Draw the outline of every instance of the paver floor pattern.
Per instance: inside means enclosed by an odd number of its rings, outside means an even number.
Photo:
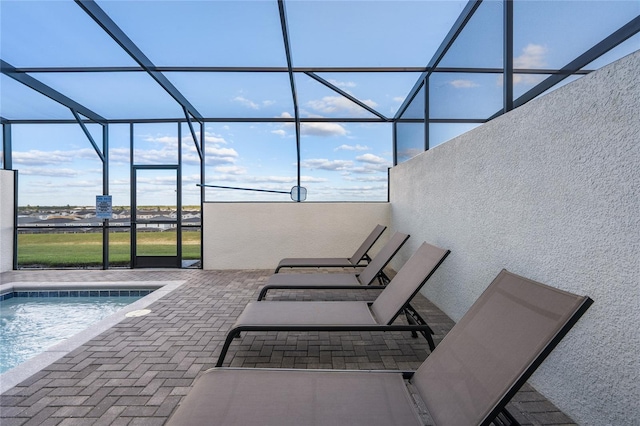
[[[186,284],[151,305],[151,313],[142,317],[128,318],[0,396],[0,422],[3,426],[22,425],[160,425],[164,423],[190,389],[198,375],[215,364],[227,332],[247,303],[256,299],[260,288],[271,274],[269,270],[217,271],[191,270],[148,270],[68,271],[44,270],[40,271],[14,271],[0,274],[1,282],[32,281],[54,282],[73,281],[124,281],[187,280]],[[238,367],[372,369],[414,370],[429,355],[428,345],[423,337],[415,339],[407,332],[269,332],[265,333],[245,333],[231,345],[224,365]],[[572,420],[527,384],[512,400],[508,409],[522,425],[572,425]],[[267,300],[373,300],[379,291],[288,291],[276,290],[269,293]],[[424,297],[418,294],[412,304],[434,329],[436,345],[455,323]]]

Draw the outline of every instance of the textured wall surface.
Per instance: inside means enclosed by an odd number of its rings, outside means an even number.
[[[640,221],[640,55],[639,51],[391,169],[392,229],[404,229],[413,236],[393,266],[397,269],[423,239],[453,251],[425,290],[426,296],[457,321],[502,268],[557,287],[594,298],[593,306],[529,382],[581,425],[636,424],[640,418]]]
[[[388,203],[205,203],[203,209],[203,248],[204,254],[203,265],[204,269],[274,269],[283,257],[350,257],[377,224],[390,225],[390,207]],[[372,251],[376,253],[380,243],[387,240],[390,234],[387,229]]]
[[[13,266],[13,233],[14,219],[13,215],[14,199],[14,172],[4,170],[0,170],[0,199],[2,202],[0,205],[0,272],[12,270]]]

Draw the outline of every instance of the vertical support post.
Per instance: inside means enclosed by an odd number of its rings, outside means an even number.
[[[108,125],[102,124],[102,136],[103,142],[102,146],[103,158],[103,195],[109,195],[109,144]],[[109,269],[109,219],[104,219],[103,226],[102,246],[103,248],[103,270]]]
[[[13,270],[18,270],[18,207],[18,170],[13,170],[14,178],[14,186],[13,190],[14,194],[14,205],[13,236],[14,234],[13,243]]]
[[[205,184],[205,169],[206,161],[205,138],[205,131],[204,122],[200,122],[200,144],[202,152],[202,157],[200,160],[200,207],[201,227],[200,250],[200,268],[203,269],[204,260],[203,256],[204,256],[203,242],[204,234],[204,228],[203,215],[205,188],[203,185]]]
[[[177,193],[176,205],[177,211],[177,227],[176,231],[177,247],[177,267],[182,268],[182,127],[179,121],[176,125],[178,126],[178,166],[176,171],[177,187],[176,189]]]
[[[17,270],[18,266],[17,258],[18,250],[18,201],[18,171],[13,171],[13,220],[13,257],[12,261],[14,270]],[[2,126],[3,137],[2,144],[3,166],[3,170],[12,170],[12,140],[11,123],[3,123]]]
[[[301,185],[301,145],[300,136],[301,134],[300,129],[301,125],[300,123],[299,116],[296,112],[296,121],[295,125],[296,131],[296,137],[297,171],[297,185],[299,189]],[[300,202],[300,189],[297,192],[296,202]]]
[[[133,268],[136,250],[136,211],[135,207],[137,202],[135,193],[136,187],[136,181],[135,183],[136,175],[134,165],[134,124],[130,122],[130,268]]]
[[[390,194],[391,190],[390,185],[390,179],[391,167],[388,167],[387,170],[387,202],[390,202]]]
[[[2,123],[3,139],[3,168],[6,170],[12,170],[12,142],[11,123]]]
[[[504,0],[503,3],[503,82],[503,114],[513,109],[514,105],[513,98],[513,16],[513,0]]]
[[[393,162],[393,166],[395,166],[398,164],[397,157],[397,147],[398,149],[397,142],[397,124],[398,126],[397,120],[393,120],[392,135],[392,146]]]
[[[301,159],[300,126],[301,128],[295,80],[292,63],[292,58],[288,33],[288,27],[286,19],[286,13],[284,0],[278,0],[279,11],[286,57],[291,90],[294,109],[296,138],[297,162],[297,186],[301,187],[301,167],[300,163]],[[300,202],[300,192],[299,190],[296,202]]]
[[[423,82],[425,90],[424,91],[424,114],[425,124],[424,122],[425,128],[424,132],[425,134],[425,142],[424,151],[430,150],[430,133],[429,129],[430,125],[430,116],[429,93],[429,78],[430,74],[427,74]]]

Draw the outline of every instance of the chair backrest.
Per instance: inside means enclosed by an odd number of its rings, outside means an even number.
[[[356,265],[364,258],[368,251],[372,247],[382,234],[387,227],[383,225],[377,225],[368,237],[364,241],[361,246],[357,249],[353,256],[349,259],[352,264]]]
[[[366,285],[370,285],[376,277],[387,265],[407,240],[410,236],[404,233],[396,232],[386,244],[382,248],[371,261],[362,271],[359,275],[358,278],[361,284]]]
[[[407,262],[402,267],[388,285],[379,295],[371,306],[371,309],[376,319],[379,324],[391,324],[449,254],[449,250],[442,249],[424,242]]]
[[[590,298],[571,294],[519,276],[503,270],[418,369],[412,380],[436,424],[489,424],[593,302]]]

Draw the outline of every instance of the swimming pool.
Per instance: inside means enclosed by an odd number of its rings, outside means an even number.
[[[130,296],[88,296],[89,291],[73,291],[74,295],[69,295],[69,291],[61,292],[64,296],[40,296],[40,292],[35,292],[39,297],[26,296],[13,297],[0,301],[0,374],[15,367],[30,358],[63,341],[139,299],[150,292],[146,290],[144,295]]]
[[[121,297],[128,298],[132,296],[139,299],[130,303],[130,298],[124,307],[120,306],[118,310],[113,311],[90,326],[83,319],[76,322],[84,322],[83,330],[47,348],[42,352],[3,373],[0,373],[0,394],[4,392],[61,358],[67,354],[115,325],[127,317],[143,315],[152,311],[146,308],[169,293],[179,288],[185,281],[156,281],[152,282],[138,281],[120,282],[62,282],[54,283],[32,282],[16,282],[0,285],[0,302],[4,316],[5,302],[20,297],[44,299],[57,303],[56,299],[60,299],[72,296],[79,298],[91,296],[94,300],[107,299],[114,297]],[[42,316],[52,318],[55,326],[63,315],[54,308],[55,314],[48,313]],[[0,350],[4,352],[6,347],[4,343],[0,340]],[[40,325],[35,329],[42,329],[46,326]]]

